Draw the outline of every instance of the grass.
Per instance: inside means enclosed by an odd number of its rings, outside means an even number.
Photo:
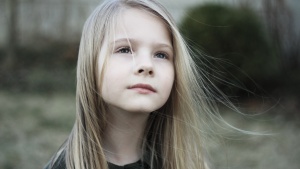
[[[0,91],[0,163],[0,169],[15,169],[20,168],[24,169],[41,168],[46,164],[53,154],[65,140],[70,132],[74,121],[75,103],[75,96],[71,94],[66,94],[54,93],[50,94],[12,93]],[[264,169],[268,168],[277,169],[287,168],[292,169],[298,169],[300,166],[300,149],[299,145],[300,135],[299,129],[300,125],[298,121],[294,120],[288,120],[278,115],[278,111],[284,111],[284,108],[271,110],[263,119],[259,118],[253,119],[245,119],[244,117],[233,115],[232,111],[224,114],[224,118],[232,124],[241,128],[257,131],[267,131],[275,134],[268,136],[239,136],[234,139],[225,139],[221,142],[216,142],[210,145],[211,157],[215,169]]]
[[[279,169],[287,168],[292,169],[299,169],[300,165],[300,161],[298,160],[300,157],[300,143],[299,122],[287,120],[280,116],[268,117],[264,117],[264,120],[254,119],[250,119],[242,120],[236,117],[231,114],[227,113],[225,117],[227,121],[230,121],[239,127],[253,131],[256,131],[269,134],[270,135],[242,136],[236,136],[235,139],[224,139],[221,144],[216,144],[210,149],[212,153],[212,158],[214,158],[215,168],[220,169],[268,169],[266,168]]]
[[[73,95],[58,94],[46,95],[20,94],[14,94],[2,92],[0,94],[1,111],[0,118],[0,168],[5,169],[14,169],[21,168],[25,169],[42,168],[51,156],[59,147],[63,143],[71,129],[74,120],[75,104]]]

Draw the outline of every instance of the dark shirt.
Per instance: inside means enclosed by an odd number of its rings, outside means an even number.
[[[123,166],[119,166],[108,162],[109,169],[150,169],[150,166],[145,162],[143,162],[140,160],[134,163],[128,164]]]
[[[136,162],[128,164],[123,166],[119,166],[112,163],[108,162],[108,165],[109,169],[149,169],[151,168],[149,163],[147,159],[150,159],[145,156],[145,161],[140,160]],[[45,169],[66,169],[66,165],[64,155],[64,153],[62,153],[54,163],[55,164],[52,164],[52,160],[43,168]]]
[[[108,161],[108,165],[109,169],[150,169],[150,166],[148,164],[144,162],[144,164],[140,159],[139,161],[122,166],[114,165],[116,164],[110,163]],[[66,166],[65,161],[61,161],[63,160],[56,162],[55,163],[53,166],[49,163],[46,165],[44,169],[66,169]]]

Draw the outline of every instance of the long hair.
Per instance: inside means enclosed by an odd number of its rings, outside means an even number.
[[[107,109],[105,104],[98,89],[101,84],[107,56],[111,54],[111,47],[108,42],[114,33],[113,30],[121,10],[128,8],[136,8],[145,10],[159,17],[168,28],[172,38],[172,42],[175,56],[174,60],[175,78],[172,90],[169,98],[165,105],[158,110],[150,114],[144,133],[142,150],[150,152],[151,169],[158,163],[164,169],[205,169],[204,148],[204,135],[210,127],[209,121],[213,121],[214,103],[210,100],[211,95],[202,76],[198,71],[197,67],[190,54],[187,46],[171,16],[163,6],[154,0],[108,0],[97,7],[87,20],[83,29],[78,58],[77,72],[76,111],[76,120],[70,136],[61,149],[64,153],[66,165],[67,169],[107,169],[108,167],[104,152],[102,145],[103,132],[106,126],[106,117]]]

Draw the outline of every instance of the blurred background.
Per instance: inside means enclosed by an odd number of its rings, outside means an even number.
[[[299,130],[300,124],[300,0],[294,0],[161,0],[174,17],[182,33],[193,50],[198,65],[201,70],[208,73],[212,82],[220,88],[245,115],[241,115],[225,107],[220,106],[222,117],[238,128],[272,134],[267,136],[240,136],[213,143],[208,147],[213,168],[256,169],[272,168],[277,169],[287,168],[292,169],[300,169],[300,134]],[[0,0],[0,168],[7,169],[25,168],[23,169],[42,168],[68,136],[73,125],[75,113],[75,82],[77,55],[81,32],[84,22],[92,11],[101,1],[91,0]]]

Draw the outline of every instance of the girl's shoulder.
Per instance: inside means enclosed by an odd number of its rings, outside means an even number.
[[[58,155],[53,157],[44,167],[44,169],[66,169],[65,157],[65,153],[63,152],[62,152]]]

